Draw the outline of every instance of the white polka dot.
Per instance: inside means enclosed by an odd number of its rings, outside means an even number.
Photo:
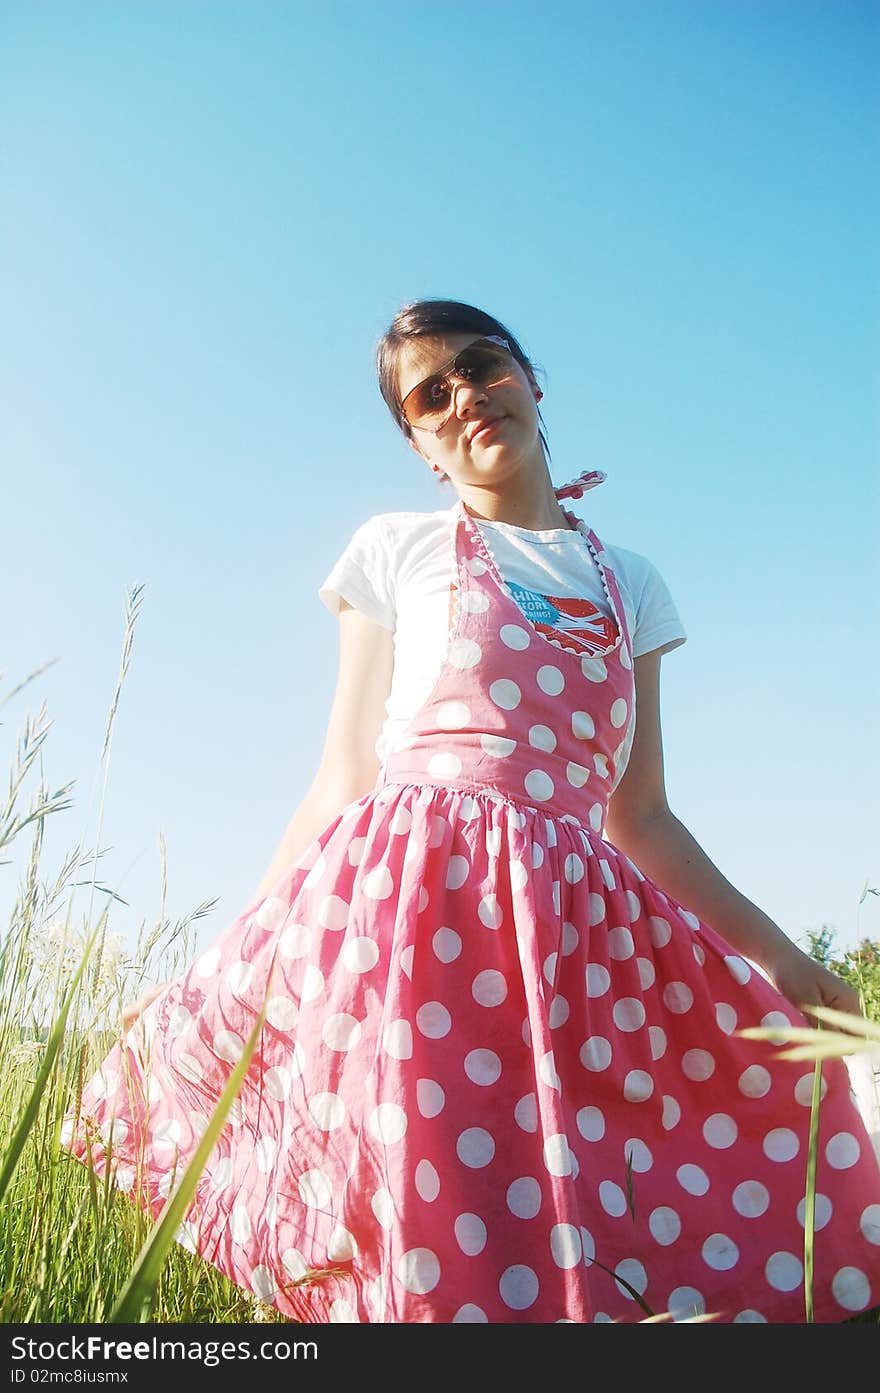
[[[552,696],[558,695],[563,691],[565,684],[562,672],[553,665],[544,665],[537,671],[536,680],[539,687],[545,694]]]
[[[416,1015],[416,1024],[421,1034],[430,1039],[440,1039],[445,1037],[451,1029],[452,1021],[450,1013],[442,1003],[431,1001],[420,1007]]]
[[[475,556],[466,560],[464,564],[469,573],[474,576],[479,576],[485,574],[488,569],[486,562],[481,557]]]
[[[581,1047],[579,1055],[580,1061],[585,1068],[594,1072],[604,1071],[612,1061],[612,1049],[610,1043],[606,1038],[599,1036],[592,1036],[587,1039]]]
[[[329,1323],[359,1323],[359,1318],[355,1307],[350,1302],[343,1298],[337,1298],[331,1302],[329,1313]]]
[[[345,944],[341,956],[343,963],[348,970],[355,974],[361,974],[371,970],[378,962],[380,954],[378,944],[371,939],[364,937],[357,937],[348,940]],[[305,1001],[306,997],[304,988],[303,998]],[[320,983],[323,987],[323,976]]]
[[[769,1012],[762,1017],[760,1024],[767,1029],[784,1028],[789,1027],[792,1023],[788,1016],[780,1010],[774,1010]]]
[[[859,1269],[852,1266],[846,1266],[837,1271],[832,1280],[832,1292],[838,1304],[847,1311],[861,1311],[869,1304],[871,1297],[871,1289],[866,1275]]]
[[[608,970],[602,965],[598,963],[588,963],[586,970],[586,986],[588,998],[595,998],[603,995],[609,990],[611,979]]]
[[[296,1248],[290,1248],[281,1253],[281,1261],[287,1274],[296,1282],[308,1272],[309,1267],[301,1253]]]
[[[614,1270],[615,1279],[620,1278],[641,1295],[646,1289],[648,1282],[647,1273],[642,1263],[635,1259],[625,1259],[617,1264]],[[622,1285],[620,1280],[616,1280],[616,1284],[628,1300],[634,1300],[632,1292]]]
[[[653,1167],[653,1157],[651,1151],[640,1139],[632,1138],[626,1141],[624,1145],[624,1157],[627,1164],[635,1173],[646,1173]]]
[[[195,970],[198,976],[207,978],[215,974],[220,964],[220,954],[219,949],[212,949],[200,956],[195,965]],[[287,908],[286,904],[282,906],[286,915]],[[275,903],[281,904],[284,902],[276,901]]]
[[[860,1219],[860,1229],[865,1239],[873,1245],[880,1245],[880,1204],[876,1203],[867,1206],[862,1212]]]
[[[703,1261],[711,1268],[716,1271],[729,1271],[736,1265],[739,1259],[739,1250],[736,1244],[726,1235],[719,1233],[714,1233],[709,1236],[704,1243],[702,1249]]]
[[[387,1024],[383,1032],[383,1048],[390,1057],[400,1061],[411,1059],[413,1052],[413,1037],[411,1023],[402,1017]]]
[[[231,1157],[224,1157],[219,1161],[210,1174],[210,1183],[212,1188],[219,1192],[225,1190],[234,1179],[234,1165]]]
[[[203,1071],[201,1063],[193,1056],[183,1052],[176,1060],[176,1066],[180,1074],[189,1081],[195,1083],[201,1082],[203,1078]]]
[[[440,927],[433,936],[432,945],[435,955],[442,963],[449,963],[458,958],[462,950],[462,939],[453,929],[446,927]]]
[[[660,1206],[653,1210],[649,1216],[648,1223],[650,1231],[656,1242],[662,1246],[669,1246],[677,1240],[681,1232],[681,1221],[675,1210],[667,1206]]]
[[[465,1057],[464,1068],[467,1077],[474,1083],[481,1086],[490,1086],[496,1082],[502,1071],[502,1065],[499,1057],[493,1050],[483,1048],[471,1050]]]
[[[705,1303],[704,1298],[700,1292],[694,1288],[683,1286],[671,1291],[667,1303],[667,1310],[675,1322],[690,1320],[695,1316],[705,1315]]]
[[[667,984],[663,991],[663,1001],[667,1008],[675,1014],[683,1014],[690,1010],[693,1003],[693,993],[686,983],[679,981],[672,981]]]
[[[493,703],[503,710],[508,711],[516,710],[520,703],[523,695],[518,684],[511,679],[501,678],[491,683],[489,687],[489,696]]]
[[[671,927],[668,921],[660,916],[649,916],[648,927],[651,940],[655,947],[662,948],[668,943],[671,937]]]
[[[546,1169],[552,1174],[559,1177],[571,1175],[573,1170],[573,1154],[570,1150],[566,1136],[560,1132],[549,1136],[543,1146],[543,1158]]]
[[[786,1128],[778,1128],[770,1131],[764,1138],[763,1149],[768,1158],[777,1162],[785,1162],[791,1160],[799,1153],[799,1140],[795,1132]]]
[[[569,762],[566,767],[566,780],[575,788],[582,788],[587,781],[589,775],[589,771],[581,765],[573,762]]]
[[[607,938],[609,955],[612,959],[619,961],[627,960],[633,955],[635,950],[633,937],[629,927],[617,927],[609,930]]]
[[[284,929],[279,939],[279,951],[282,956],[295,960],[303,958],[308,954],[311,945],[312,931],[308,925],[292,924]]]
[[[747,1308],[734,1316],[733,1323],[767,1323],[766,1317],[756,1310]]]
[[[471,1127],[463,1131],[459,1136],[456,1143],[456,1152],[462,1163],[470,1168],[477,1169],[483,1168],[491,1162],[495,1153],[495,1142],[490,1133],[481,1127]]]
[[[748,1180],[742,1182],[735,1187],[732,1196],[733,1206],[739,1214],[747,1218],[759,1217],[765,1213],[770,1203],[769,1193],[765,1186],[756,1180]]]
[[[817,1232],[826,1226],[832,1217],[833,1209],[831,1202],[827,1196],[817,1192],[814,1197],[814,1210],[813,1227]],[[804,1196],[797,1205],[797,1217],[800,1224],[804,1228],[806,1217],[806,1199]],[[880,1233],[876,1241],[880,1242]]]
[[[742,986],[749,981],[751,977],[751,970],[747,963],[739,956],[729,955],[724,958],[725,964],[734,980]]]
[[[499,629],[499,636],[506,647],[514,651],[524,651],[529,645],[531,641],[530,636],[527,631],[518,625],[506,624]]]
[[[480,921],[488,928],[496,930],[501,926],[503,919],[503,913],[497,897],[493,892],[483,896],[479,903],[477,911]]]
[[[345,1118],[346,1111],[344,1103],[334,1092],[322,1092],[314,1095],[309,1101],[309,1112],[317,1127],[324,1132],[329,1132],[341,1125]]]
[[[597,832],[601,832],[604,816],[604,809],[602,804],[596,803],[590,807],[588,818],[589,823],[592,829]]]
[[[409,834],[412,826],[412,812],[406,807],[400,804],[395,810],[388,825],[390,833],[403,836]]]
[[[605,681],[607,677],[607,670],[604,660],[595,658],[582,657],[581,662],[581,667],[583,675],[589,680],[595,683],[600,683]]]
[[[858,1140],[853,1134],[846,1132],[840,1132],[831,1137],[825,1147],[825,1155],[829,1165],[838,1170],[847,1169],[855,1165],[860,1156],[860,1148]]]
[[[427,1160],[423,1159],[418,1163],[415,1173],[415,1184],[417,1192],[423,1200],[429,1203],[435,1201],[440,1192],[440,1180],[436,1168]]]
[[[676,1178],[683,1189],[688,1193],[695,1196],[702,1196],[708,1192],[710,1183],[706,1172],[700,1167],[694,1164],[688,1163],[679,1167],[676,1172]]]
[[[605,1134],[605,1122],[604,1115],[598,1107],[592,1106],[587,1106],[580,1109],[576,1116],[577,1128],[586,1141],[600,1141]]]
[[[703,1137],[707,1144],[715,1149],[726,1149],[733,1145],[738,1136],[738,1129],[734,1120],[728,1115],[721,1113],[717,1113],[710,1116],[703,1125]]]
[[[644,1024],[646,1017],[644,1008],[640,1000],[636,998],[620,998],[614,1004],[612,1014],[614,1022],[619,1030],[629,1033],[641,1028]]]
[[[529,877],[527,869],[523,862],[517,859],[512,859],[509,864],[509,873],[511,890],[515,893],[525,888],[528,883]]]
[[[812,1103],[813,1083],[814,1077],[812,1071],[801,1076],[795,1086],[794,1095],[797,1102],[806,1107],[810,1107]],[[820,1099],[824,1097],[827,1090],[826,1078],[822,1077],[820,1085]]]
[[[540,1210],[542,1199],[541,1187],[538,1181],[532,1177],[521,1177],[509,1185],[506,1196],[507,1204],[512,1214],[521,1219],[529,1220],[535,1217]]]
[[[532,1269],[524,1265],[514,1265],[507,1268],[502,1275],[499,1284],[499,1291],[504,1304],[513,1310],[523,1310],[532,1306],[537,1299],[539,1288],[538,1277]]]
[[[589,926],[594,927],[602,922],[605,917],[605,901],[602,895],[592,891],[589,896]]]
[[[544,752],[551,753],[555,750],[557,743],[556,735],[548,726],[537,724],[530,728],[528,736],[530,746]]]
[[[397,1267],[397,1275],[404,1289],[413,1294],[422,1295],[433,1290],[440,1281],[441,1273],[440,1264],[435,1254],[427,1248],[414,1248],[403,1254],[399,1260]]]
[[[472,591],[464,591],[459,594],[458,601],[459,608],[462,613],[482,613],[488,610],[490,602],[488,596],[480,591],[474,590]]]
[[[612,704],[610,712],[610,719],[611,723],[615,728],[619,729],[626,723],[628,714],[628,706],[626,701],[622,698],[617,698]]]
[[[317,1168],[304,1172],[298,1179],[298,1189],[301,1200],[308,1208],[323,1209],[329,1206],[332,1196],[332,1190],[330,1182],[324,1172]]]
[[[331,930],[344,930],[346,926],[350,907],[348,901],[337,895],[329,895],[321,902],[318,909],[318,921],[324,927]]]
[[[361,1038],[362,1028],[360,1022],[354,1017],[347,1013],[337,1013],[326,1020],[322,1028],[322,1037],[325,1043],[330,1049],[341,1052],[346,1052],[355,1046]]]
[[[803,1278],[803,1267],[800,1261],[794,1254],[783,1251],[779,1251],[771,1255],[765,1266],[765,1276],[770,1286],[777,1290],[786,1292],[795,1290],[801,1285]]]
[[[594,718],[587,712],[578,710],[572,713],[571,724],[573,733],[576,738],[584,740],[592,739],[596,733]]]
[[[462,1213],[456,1219],[454,1225],[454,1233],[459,1246],[463,1253],[468,1256],[476,1256],[484,1250],[487,1240],[487,1227],[480,1217],[472,1213]]]
[[[624,1082],[624,1096],[627,1101],[636,1102],[644,1101],[653,1095],[654,1087],[653,1080],[650,1074],[642,1070],[632,1070],[627,1073]]]
[[[167,1027],[168,1033],[172,1038],[178,1038],[187,1032],[192,1023],[192,1015],[185,1006],[179,1005],[172,1012],[169,1018]],[[227,984],[233,993],[239,994],[245,989],[253,974],[253,970],[248,964],[236,963],[226,973]],[[106,1075],[98,1074],[92,1081],[92,1090],[96,1097],[106,1096]],[[245,976],[241,969],[249,968],[249,975]],[[244,981],[244,987],[239,986],[240,981]]]
[[[585,868],[584,863],[581,857],[574,853],[570,853],[566,858],[564,864],[564,874],[566,881],[570,884],[577,884],[582,880],[585,873]]]
[[[483,1310],[479,1307],[472,1303],[465,1303],[455,1314],[452,1319],[452,1323],[488,1323],[488,1318]]]
[[[663,1057],[667,1048],[667,1038],[665,1033],[661,1027],[655,1026],[648,1026],[651,1055],[652,1059],[656,1061]]]
[[[280,928],[289,910],[289,906],[287,902],[277,897],[267,897],[256,912],[255,919],[256,924],[265,931],[274,932]],[[216,969],[215,965],[210,971],[199,975],[211,975]],[[219,961],[219,950],[211,949],[210,954],[216,953]],[[209,958],[209,954],[204,954],[205,958]]]
[[[685,1052],[682,1058],[682,1069],[685,1076],[693,1081],[704,1081],[710,1078],[715,1072],[715,1060],[709,1052],[701,1049],[692,1049]]]
[[[599,1201],[604,1211],[612,1217],[620,1217],[627,1211],[627,1201],[623,1188],[608,1179],[600,1183],[598,1189]]]
[[[737,1016],[733,1007],[726,1003],[716,1003],[716,1019],[718,1026],[725,1034],[730,1035],[736,1029],[737,1021]]]
[[[235,1242],[240,1244],[247,1243],[251,1236],[252,1228],[250,1217],[247,1210],[244,1206],[234,1206],[230,1214],[229,1226],[232,1237]]]
[[[643,990],[647,990],[654,984],[655,978],[655,969],[653,964],[650,959],[639,957],[637,960],[637,966],[640,980],[640,984]]]
[[[607,760],[606,756],[596,753],[593,757],[594,768],[599,776],[604,779],[610,778]]]
[[[663,1102],[662,1123],[664,1130],[671,1130],[677,1125],[680,1120],[681,1114],[681,1108],[677,1101],[669,1095],[663,1095]]]
[[[532,846],[532,868],[537,869],[544,863],[544,850],[540,843],[536,842]]]
[[[562,1094],[562,1085],[555,1064],[553,1052],[549,1051],[542,1056],[538,1068],[539,1078],[550,1088]]]
[[[528,1093],[518,1100],[514,1110],[514,1116],[518,1126],[526,1132],[533,1133],[537,1131],[537,1101],[535,1093]]]
[[[771,1085],[771,1077],[767,1069],[759,1065],[751,1065],[740,1076],[738,1082],[738,1088],[745,1096],[756,1098],[763,1097],[769,1092]]]
[[[462,638],[453,641],[449,648],[448,661],[451,665],[459,669],[468,669],[474,667],[480,662],[482,655],[482,650],[479,644],[473,640]]]
[[[470,725],[472,720],[470,708],[462,701],[453,700],[443,703],[439,708],[436,715],[437,726],[445,730],[458,730]]]
[[[561,1223],[553,1226],[550,1233],[550,1244],[552,1257],[557,1267],[567,1271],[580,1263],[582,1255],[582,1246],[579,1230],[575,1226],[565,1223]]]
[[[454,890],[459,888],[466,882],[470,869],[470,862],[465,856],[456,854],[449,857],[447,864],[446,881],[446,888]]]
[[[507,986],[503,973],[493,969],[487,969],[475,976],[472,986],[472,996],[481,1006],[492,1007],[499,1005],[507,998]]]
[[[462,768],[462,763],[459,757],[449,752],[435,754],[429,761],[427,767],[427,773],[442,779],[448,778],[453,779],[460,775]]]
[[[268,1135],[260,1138],[255,1147],[254,1154],[257,1167],[261,1173],[267,1174],[272,1170],[278,1150],[278,1143],[274,1137]]]
[[[389,1103],[382,1103],[373,1109],[368,1118],[368,1126],[372,1134],[385,1145],[392,1145],[399,1141],[406,1133],[408,1122],[404,1109],[397,1104]]]
[[[213,1045],[214,1052],[222,1059],[230,1063],[236,1063],[244,1051],[244,1042],[239,1035],[227,1030],[221,1030],[214,1036]]]
[[[553,999],[550,1006],[548,1018],[551,1030],[556,1029],[565,1024],[569,1017],[570,1013],[570,1008],[567,1000],[557,993]]]
[[[515,740],[490,734],[483,734],[480,738],[481,747],[485,753],[494,758],[507,758],[517,749]]]
[[[270,1096],[279,1101],[283,1100],[289,1093],[291,1085],[291,1072],[282,1066],[274,1066],[263,1073],[263,1083]]]
[[[545,771],[532,769],[526,776],[524,782],[525,789],[529,796],[537,801],[546,801],[554,794],[554,785],[552,779]]]
[[[441,1086],[434,1080],[422,1078],[417,1081],[417,1105],[422,1116],[429,1119],[439,1115],[445,1104],[445,1093]]]
[[[283,1032],[290,1031],[296,1025],[298,1018],[298,1007],[295,1001],[285,995],[277,995],[269,999],[266,1008],[266,1018],[269,1024]]]

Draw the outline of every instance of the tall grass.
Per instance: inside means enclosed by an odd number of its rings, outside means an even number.
[[[44,747],[51,727],[43,704],[36,717],[26,716],[0,814],[0,865],[11,865],[10,853],[23,848],[25,864],[0,954],[0,1322],[83,1323],[134,1320],[237,1323],[285,1318],[251,1297],[177,1242],[178,1224],[198,1175],[192,1167],[181,1179],[157,1224],[109,1182],[98,1177],[60,1147],[62,1121],[78,1100],[83,1086],[113,1046],[123,1004],[139,996],[145,982],[170,979],[191,959],[196,926],[217,901],[207,901],[176,922],[166,918],[166,851],[160,835],[162,898],[158,920],[141,923],[131,952],[110,929],[110,911],[120,895],[99,881],[100,841],[113,735],[140,605],[140,587],[128,594],[122,657],[100,756],[101,797],[93,852],[77,844],[51,881],[41,876],[47,820],[72,807],[71,784],[48,790],[42,772]],[[0,698],[0,709],[7,707],[46,670],[47,663]],[[226,1114],[219,1109],[205,1133],[199,1170]],[[224,1101],[227,1109],[249,1056],[246,1049]],[[76,910],[81,891],[89,897],[85,913]]]

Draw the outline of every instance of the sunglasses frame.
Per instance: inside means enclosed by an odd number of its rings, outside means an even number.
[[[407,417],[405,407],[407,401],[428,382],[436,378],[444,380],[451,374],[457,360],[465,353],[477,346],[489,343],[503,348],[510,359],[512,364],[516,364],[517,360],[511,349],[509,341],[497,335],[486,335],[476,339],[458,351],[445,365],[414,385],[400,403],[400,414],[403,422],[410,431],[418,429],[436,435],[448,422],[455,408],[455,387],[450,383],[450,400],[448,409],[441,422],[435,426],[413,424]],[[506,379],[500,377],[499,382]]]

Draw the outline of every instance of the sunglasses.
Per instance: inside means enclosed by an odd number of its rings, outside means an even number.
[[[453,414],[455,400],[455,388],[453,380],[479,388],[491,387],[509,378],[512,374],[515,362],[506,339],[494,336],[488,336],[474,342],[461,351],[444,367],[413,387],[402,400],[400,408],[401,415],[410,427],[438,433]]]

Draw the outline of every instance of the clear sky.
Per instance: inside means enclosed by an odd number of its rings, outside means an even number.
[[[316,590],[357,526],[375,511],[448,507],[452,501],[398,435],[374,384],[374,344],[401,303],[424,295],[466,299],[506,320],[544,370],[544,408],[557,484],[592,466],[609,478],[576,506],[603,539],[648,555],[669,583],[689,639],[663,661],[662,698],[669,803],[728,877],[796,939],[828,922],[842,947],[880,933],[880,900],[861,891],[880,884],[878,724],[878,462],[880,5],[855,0],[607,0],[349,4],[18,0],[0,5],[0,435],[3,692],[43,662],[59,661],[1,712],[7,766],[26,715],[45,700],[53,723],[42,766],[50,786],[76,779],[74,807],[47,823],[44,876],[97,827],[100,749],[119,665],[127,590],[145,586],[118,714],[101,836],[103,880],[125,898],[110,926],[126,936],[160,910],[160,832],[167,842],[169,915],[219,897],[198,938],[206,944],[246,906],[318,764],[336,672],[336,625]],[[10,903],[28,851],[23,843],[13,865],[0,866],[0,895]]]

